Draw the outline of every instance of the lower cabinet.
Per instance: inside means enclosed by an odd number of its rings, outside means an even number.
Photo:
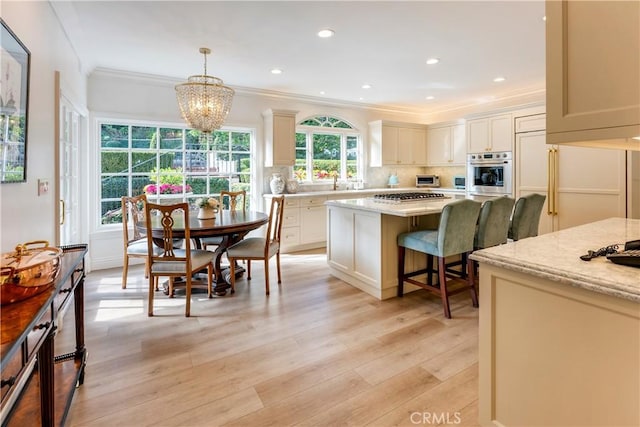
[[[283,253],[324,247],[326,244],[326,206],[323,204],[329,199],[325,196],[303,197],[285,197],[284,217],[281,238],[281,250]]]

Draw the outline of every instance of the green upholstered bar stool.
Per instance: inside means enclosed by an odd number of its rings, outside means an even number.
[[[446,256],[461,255],[465,256],[473,250],[474,237],[481,204],[471,200],[459,200],[446,205],[443,209],[437,230],[429,230],[410,232],[401,234],[397,237],[398,249],[398,296],[403,296],[404,282],[415,285],[441,296],[445,317],[451,318],[448,296],[469,289],[474,307],[478,306],[477,295],[474,284],[473,269],[469,269],[467,277],[462,278],[447,271],[445,260]],[[405,273],[405,256],[406,248],[427,254],[427,268],[413,272]],[[438,283],[433,285],[433,256],[437,257],[438,263]],[[447,289],[448,282],[462,283],[462,287],[452,290]],[[420,282],[412,277],[427,273],[427,283]]]
[[[508,233],[510,225],[510,220],[515,201],[515,199],[506,196],[485,201],[482,205],[480,212],[474,240],[474,250],[484,249],[506,243],[508,240]],[[472,261],[472,266],[474,273],[474,277],[477,277],[477,262]]]
[[[534,237],[538,235],[538,230],[540,217],[546,197],[547,196],[535,193],[533,193],[521,197],[516,201],[509,230],[508,237],[515,241],[530,237]]]

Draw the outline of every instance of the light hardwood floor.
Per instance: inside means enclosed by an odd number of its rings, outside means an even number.
[[[155,293],[155,317],[146,317],[147,284],[141,265],[130,268],[127,289],[121,290],[121,268],[89,273],[86,283],[86,340],[89,355],[84,385],[76,390],[67,421],[68,426],[270,426],[300,425],[311,426],[478,425],[478,309],[473,308],[467,292],[451,297],[453,319],[444,319],[439,298],[420,291],[382,302],[329,275],[324,253],[282,255],[283,283],[278,287],[272,267],[271,296],[265,297],[262,263],[255,263],[252,280],[239,279],[235,295],[209,299],[203,294],[194,294],[190,318],[184,318],[184,297],[170,299],[160,292]],[[73,341],[72,310],[68,312],[58,339],[60,343]]]

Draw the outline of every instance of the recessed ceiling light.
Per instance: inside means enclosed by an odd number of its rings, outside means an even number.
[[[430,58],[426,60],[426,64],[429,65],[433,65],[439,63],[440,60],[437,58]]]
[[[272,74],[282,74],[282,70],[277,68],[273,68],[271,71]]]
[[[506,80],[505,77],[500,76],[493,79],[493,81],[497,83],[502,82]]]
[[[433,96],[428,96],[427,95],[426,100],[432,100],[436,98]]]
[[[362,101],[365,99],[362,97],[360,97],[359,100]]]
[[[369,84],[364,84],[360,87],[362,87],[362,89],[370,89],[372,86]]]
[[[543,16],[542,20],[545,21],[546,21],[546,16]]]
[[[331,37],[336,33],[332,30],[330,29],[322,29],[317,33],[318,37],[323,38],[327,38]]]
[[[325,93],[325,91],[320,91],[319,93],[322,95],[326,94]]]

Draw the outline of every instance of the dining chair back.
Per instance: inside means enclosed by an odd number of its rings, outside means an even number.
[[[231,246],[227,250],[227,254],[230,264],[230,276],[233,293],[235,290],[235,261],[240,259],[247,260],[247,280],[251,280],[251,260],[264,260],[264,265],[266,294],[269,295],[270,291],[269,286],[269,261],[272,256],[276,257],[278,283],[281,284],[280,251],[280,244],[284,206],[284,196],[277,196],[272,198],[270,209],[269,218],[265,237],[253,237],[247,238]]]
[[[246,211],[246,190],[234,191],[226,191],[222,190],[220,193],[220,209],[227,209],[232,213],[238,211],[238,199],[241,200],[240,206],[242,211]],[[222,237],[217,236],[213,237],[201,238],[201,244],[204,249],[208,249],[209,246],[219,246],[222,242]]]
[[[446,257],[459,255],[465,258],[473,250],[474,236],[480,210],[481,203],[466,199],[452,202],[444,206],[440,218],[437,230],[425,230],[403,233],[397,236],[398,252],[398,297],[403,296],[404,282],[418,286],[440,296],[442,301],[445,317],[451,318],[448,296],[469,289],[474,307],[478,306],[477,294],[475,288],[473,270],[467,262],[463,263],[464,267],[463,275],[450,273],[447,269]],[[427,264],[426,269],[421,269],[413,272],[405,273],[405,258],[406,248],[427,254]],[[433,265],[434,255],[438,261],[438,283],[434,286],[432,276],[434,272]],[[448,284],[453,282],[460,283],[464,286],[453,290],[448,289]],[[421,282],[413,278],[426,273],[427,277],[427,283]]]
[[[246,211],[246,190],[232,191],[224,191],[224,190],[220,192],[220,205],[222,209],[226,208],[233,212],[234,211],[238,210],[238,199],[241,199],[241,210]]]
[[[531,193],[521,197],[516,201],[510,225],[508,237],[515,241],[530,237],[534,237],[538,235],[539,221],[546,197],[545,195],[535,193]]]
[[[148,278],[149,266],[147,260],[147,253],[148,249],[146,237],[136,225],[144,222],[144,207],[147,201],[146,196],[143,194],[138,196],[130,197],[125,196],[121,198],[121,206],[123,233],[123,251],[124,257],[123,262],[122,289],[126,289],[129,263],[129,258],[145,258],[145,278]],[[159,252],[159,248],[154,248],[155,252]]]
[[[191,288],[193,274],[207,268],[208,284],[208,297],[212,297],[213,269],[214,253],[205,250],[191,249],[191,242],[189,220],[189,203],[181,203],[170,205],[162,205],[150,203],[146,203],[145,207],[149,268],[149,289],[148,316],[153,316],[154,278],[159,277],[169,277],[169,296],[173,297],[173,280],[177,277],[185,277],[186,301],[185,316],[190,317]],[[184,228],[184,249],[177,247],[173,234],[174,227]],[[153,235],[152,218],[154,214],[158,216],[160,227],[156,228],[156,235]],[[158,245],[161,253],[157,254],[153,249]]]

